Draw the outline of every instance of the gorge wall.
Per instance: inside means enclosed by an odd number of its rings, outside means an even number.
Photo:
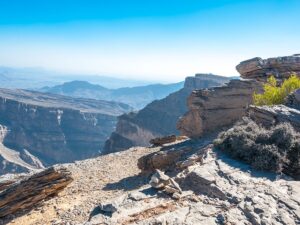
[[[163,99],[154,101],[138,112],[136,113],[125,114],[119,117],[116,129],[112,134],[106,144],[103,153],[110,153],[124,150],[133,146],[147,146],[152,138],[174,134],[178,134],[178,130],[176,128],[176,123],[180,117],[187,111],[186,100],[192,91],[196,89],[201,89],[216,86],[220,86],[229,81],[231,78],[208,74],[197,74],[193,77],[187,77],[185,81],[184,88],[171,94]]]
[[[39,168],[57,163],[69,162],[94,156],[99,154],[103,147],[105,142],[115,127],[118,115],[131,110],[130,106],[120,103],[86,99],[76,99],[64,96],[19,90],[0,89],[0,128],[1,132],[0,154],[2,161],[0,173],[13,172],[21,172]]]
[[[277,80],[281,81],[293,74],[300,75],[300,59],[299,55],[292,55],[283,57],[271,58],[267,59],[255,58],[241,62],[236,68],[241,75],[241,77],[247,80],[231,80],[226,86],[222,87],[211,88],[206,90],[196,90],[189,96],[188,105],[189,111],[180,119],[177,125],[182,134],[190,137],[197,138],[202,136],[207,133],[222,129],[232,124],[246,115],[248,106],[252,103],[252,98],[253,92],[261,92],[263,82],[266,81],[269,76],[274,75]]]

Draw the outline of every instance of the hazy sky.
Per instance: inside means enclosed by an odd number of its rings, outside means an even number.
[[[0,0],[0,65],[6,66],[29,67],[41,67],[64,72],[74,72],[91,74],[110,75],[119,77],[151,80],[174,81],[182,80],[186,76],[198,73],[213,73],[223,75],[237,75],[235,67],[240,61],[259,56],[264,58],[268,57],[300,53],[300,0],[159,0],[42,0]]]

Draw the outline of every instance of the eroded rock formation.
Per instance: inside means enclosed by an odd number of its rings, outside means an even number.
[[[287,122],[291,124],[295,129],[295,130],[300,131],[300,111],[296,109],[288,107],[284,105],[277,105],[273,106],[250,106],[248,110],[248,114],[250,118],[259,124],[261,124],[267,127],[281,123]]]
[[[190,96],[188,102],[189,111],[180,119],[177,126],[183,135],[195,138],[203,136],[203,134],[216,131],[232,124],[246,115],[246,109],[252,102],[253,92],[261,92],[263,83],[270,75],[274,75],[279,81],[286,79],[292,74],[300,75],[300,56],[297,55],[265,59],[257,58],[247,60],[242,62],[236,67],[242,78],[248,79],[246,80],[234,80],[224,87],[211,88],[207,90],[198,90],[193,92]]]
[[[249,79],[255,79],[263,81],[266,81],[267,78],[272,75],[276,77],[277,79],[282,80],[288,78],[292,73],[296,74],[300,77],[300,55],[296,54],[291,56],[279,57],[264,59],[258,57],[241,62],[236,68],[239,73],[240,73],[242,78]]]
[[[0,193],[0,218],[17,212],[23,210],[28,210],[49,196],[57,194],[61,191],[73,180],[70,173],[66,168],[62,167],[51,167],[51,168],[23,179],[10,185]]]
[[[123,115],[119,117],[118,123],[116,129],[108,140],[105,145],[104,153],[108,153],[120,151],[133,146],[148,146],[150,140],[158,137],[176,134],[178,134],[178,130],[176,128],[176,124],[180,116],[182,116],[187,110],[186,103],[186,99],[193,90],[222,85],[230,80],[230,78],[208,74],[198,74],[194,77],[186,77],[184,88],[176,92],[171,94],[165,98],[160,100],[154,101],[138,112]]]
[[[189,111],[179,120],[177,127],[181,132],[181,134],[194,138],[203,136],[206,133],[212,132],[230,125],[243,117],[246,113],[246,109],[252,102],[252,95],[254,91],[260,91],[260,85],[258,82],[251,80],[232,80],[225,86],[206,89],[193,91],[188,100]]]

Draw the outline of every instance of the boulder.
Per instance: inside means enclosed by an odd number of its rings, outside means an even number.
[[[73,180],[69,171],[65,167],[61,166],[54,166],[26,178],[9,186],[0,193],[0,218],[14,213],[23,210],[30,210],[34,206],[43,200],[50,196],[56,195],[66,187]]]
[[[150,184],[153,188],[160,189],[161,189],[168,194],[176,196],[180,196],[178,195],[177,194],[182,194],[182,191],[180,187],[176,181],[163,173],[163,172],[159,170],[155,170],[157,171],[152,175],[150,182]],[[176,193],[176,195],[174,195],[175,193]]]
[[[285,100],[285,105],[287,105],[289,107],[294,108],[300,110],[300,89],[295,90],[294,92],[287,96],[287,98]]]
[[[150,140],[150,144],[154,145],[155,146],[160,146],[166,144],[171,143],[176,141],[176,135],[170,135],[168,136],[155,138]]]
[[[194,144],[193,140],[187,140],[183,142],[167,146],[161,148],[160,151],[149,154],[142,157],[138,160],[138,168],[144,173],[154,172],[158,169],[164,171],[176,168],[182,169],[201,161],[207,150],[207,147],[205,148],[211,140],[211,136],[195,143]]]
[[[249,117],[257,123],[267,127],[281,123],[286,122],[290,123],[295,129],[295,130],[300,131],[300,111],[296,109],[288,107],[284,105],[264,106],[255,106],[251,105],[250,107],[249,105],[248,113]]]
[[[249,79],[254,79],[264,81],[271,75],[275,76],[277,79],[282,80],[287,78],[294,73],[300,76],[300,54],[289,56],[279,57],[264,59],[258,57],[241,62],[240,64],[236,66],[237,71],[240,73],[242,78]]]
[[[154,171],[157,169],[161,170],[165,170],[171,167],[177,166],[176,165],[176,164],[184,154],[191,150],[190,148],[183,148],[177,151],[173,151],[172,149],[165,151],[161,151],[141,157],[138,161],[138,168],[140,169],[144,172],[149,172]]]
[[[259,82],[252,80],[232,80],[225,86],[193,91],[188,100],[188,105],[189,111],[177,122],[177,127],[181,132],[181,134],[189,137],[196,138],[203,136],[205,133],[209,133],[231,125],[235,122],[243,117],[246,113],[247,106],[252,103],[252,96],[254,91],[261,92],[261,86]]]

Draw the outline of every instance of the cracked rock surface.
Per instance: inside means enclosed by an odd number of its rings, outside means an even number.
[[[282,175],[271,173],[255,171],[247,165],[234,160],[220,152],[213,150],[212,146],[207,146],[205,151],[200,148],[198,156],[202,160],[196,160],[187,167],[183,168],[175,166],[169,169],[164,172],[156,170],[150,182],[151,186],[149,185],[124,195],[112,202],[119,202],[115,205],[116,209],[112,214],[108,215],[100,211],[87,222],[84,225],[107,224],[225,224],[285,224],[292,225],[300,223],[300,183]],[[180,186],[177,190],[178,198],[174,198],[173,193],[167,187],[170,183],[171,178]],[[195,158],[195,154],[186,158]]]

